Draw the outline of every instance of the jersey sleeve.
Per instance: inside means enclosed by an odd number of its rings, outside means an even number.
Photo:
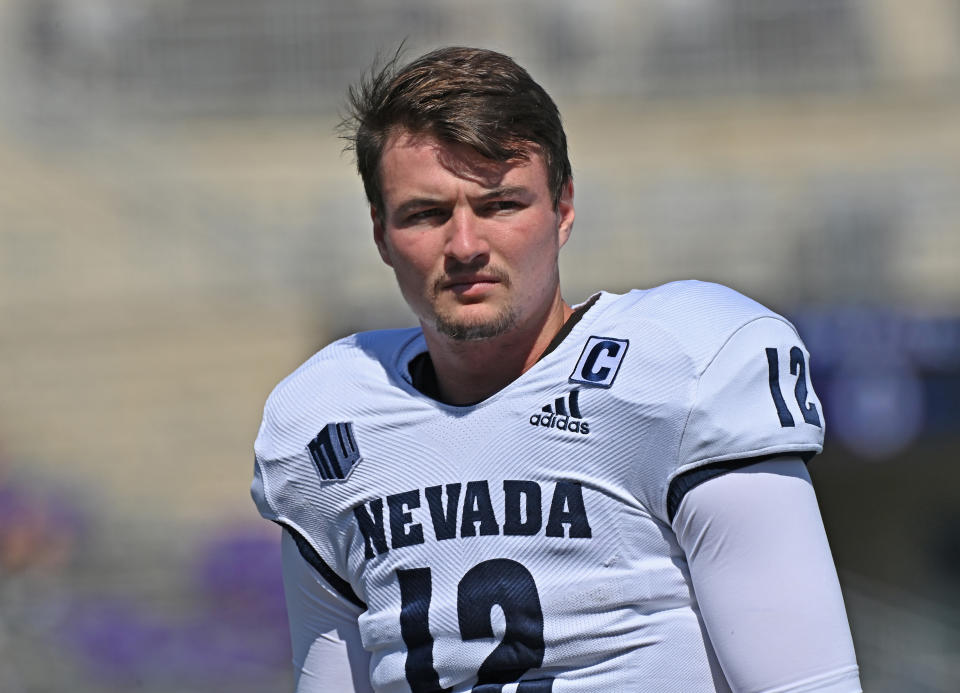
[[[250,489],[252,498],[262,517],[294,530],[301,536],[310,534],[310,527],[303,526],[309,515],[309,506],[318,500],[315,480],[309,475],[311,471],[303,452],[293,441],[303,439],[305,432],[299,432],[296,423],[285,422],[283,417],[278,417],[274,411],[278,406],[276,402],[283,394],[279,386],[268,400],[254,447],[254,474]]]
[[[296,387],[280,385],[268,400],[255,444],[254,477],[249,491],[261,516],[284,527],[293,538],[302,557],[331,587],[345,599],[361,609],[365,605],[344,577],[344,565],[336,561],[337,554],[323,525],[322,514],[316,511],[322,505],[320,487],[311,461],[305,448],[300,441],[309,439],[309,426],[296,417],[277,416],[277,410],[286,411],[295,410],[301,396]]]
[[[677,465],[671,479],[694,469],[715,463],[792,453],[806,460],[822,449],[824,426],[822,408],[810,382],[809,354],[792,325],[778,316],[769,315],[753,319],[735,331],[722,345],[700,374],[680,440]]]

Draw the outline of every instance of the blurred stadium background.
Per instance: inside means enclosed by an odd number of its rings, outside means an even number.
[[[371,242],[361,186],[333,131],[344,92],[378,53],[391,54],[404,39],[410,58],[438,45],[464,43],[501,49],[525,64],[556,98],[567,121],[577,186],[578,224],[563,259],[567,298],[579,302],[597,288],[618,290],[689,277],[723,281],[769,304],[796,320],[814,355],[814,378],[829,421],[827,451],[811,465],[845,592],[866,690],[876,693],[960,690],[960,197],[960,0],[546,0],[464,3],[424,0],[0,0],[0,692],[277,692],[290,689],[289,648],[277,564],[277,532],[258,519],[248,497],[253,442],[263,401],[273,384],[327,340],[357,329],[412,322]]]

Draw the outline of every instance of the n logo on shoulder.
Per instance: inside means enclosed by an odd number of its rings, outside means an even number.
[[[360,453],[353,434],[352,422],[328,423],[306,446],[323,480],[346,480],[360,458]]]
[[[613,383],[628,348],[629,340],[592,336],[587,341],[573,372],[568,381],[609,388]]]

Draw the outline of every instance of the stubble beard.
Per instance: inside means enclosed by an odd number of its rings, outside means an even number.
[[[513,329],[516,324],[516,315],[512,307],[506,306],[492,318],[484,321],[472,321],[460,320],[440,314],[436,314],[434,324],[436,329],[439,333],[458,341],[476,341],[494,338],[502,335]]]
[[[498,337],[512,330],[517,325],[517,314],[514,306],[508,304],[500,308],[497,314],[485,320],[481,319],[468,320],[455,317],[452,313],[445,314],[440,312],[435,312],[433,318],[434,326],[438,333],[462,342],[483,340]],[[487,271],[495,275],[506,288],[510,289],[510,281],[507,273],[495,269]],[[441,292],[445,277],[437,279],[433,285],[433,293],[435,300]]]

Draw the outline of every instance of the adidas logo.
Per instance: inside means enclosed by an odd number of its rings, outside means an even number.
[[[542,407],[542,413],[532,415],[529,420],[530,425],[567,431],[572,433],[589,434],[589,423],[583,419],[578,403],[579,389],[574,389],[565,395],[557,398],[552,405],[548,404]]]

